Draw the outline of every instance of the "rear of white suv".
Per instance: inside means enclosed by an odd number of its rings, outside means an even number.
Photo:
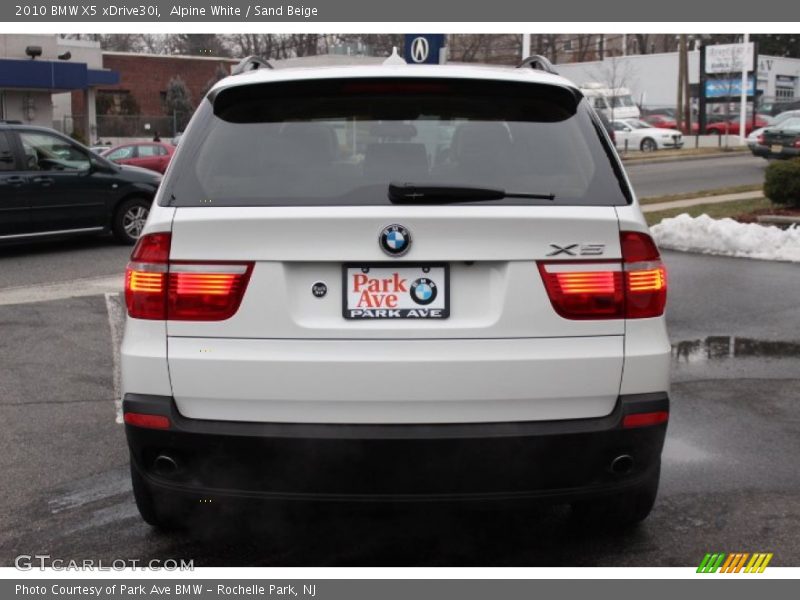
[[[646,518],[655,498],[668,413],[669,347],[665,327],[666,274],[619,162],[596,116],[574,86],[556,76],[528,70],[409,66],[260,72],[227,78],[212,90],[193,118],[131,258],[126,278],[127,325],[122,349],[124,412],[136,499],[144,520],[156,525],[176,524],[199,499],[235,496],[273,500],[478,500],[544,498],[572,503],[576,512],[624,524]]]

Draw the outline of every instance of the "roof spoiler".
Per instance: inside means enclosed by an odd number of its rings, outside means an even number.
[[[558,75],[558,74],[550,60],[543,56],[539,55],[531,55],[523,60],[516,68],[529,68],[544,71],[553,74]]]
[[[274,67],[267,61],[255,55],[251,55],[241,60],[231,71],[231,75],[238,75],[247,72],[263,69],[274,69]]]

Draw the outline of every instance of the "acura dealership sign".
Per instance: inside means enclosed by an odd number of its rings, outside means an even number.
[[[404,59],[409,64],[440,64],[442,61],[441,53],[445,45],[445,35],[441,34],[406,34],[404,40]]]

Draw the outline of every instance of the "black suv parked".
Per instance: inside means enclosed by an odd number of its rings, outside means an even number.
[[[52,129],[30,126],[12,121],[0,121],[0,243],[66,235],[111,232],[122,243],[134,243],[141,232],[162,176],[158,173],[134,167],[115,165],[68,137]]]

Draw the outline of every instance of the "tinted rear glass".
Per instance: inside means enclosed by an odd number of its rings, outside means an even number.
[[[618,205],[627,203],[626,192],[588,105],[569,89],[548,85],[466,80],[396,79],[346,79],[237,86],[219,91],[212,101],[206,100],[182,142],[183,147],[168,184],[172,206],[245,206],[389,204],[387,193],[390,182],[490,187],[518,193],[553,194],[556,200],[508,199],[490,204]]]

